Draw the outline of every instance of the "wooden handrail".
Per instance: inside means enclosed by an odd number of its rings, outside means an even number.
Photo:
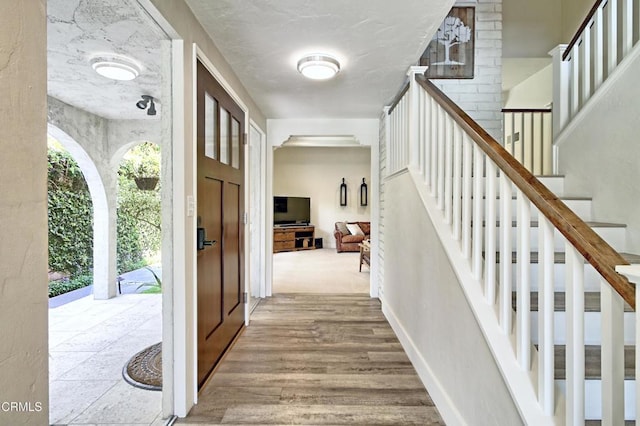
[[[507,113],[551,113],[553,109],[547,108],[503,108],[500,112]]]
[[[519,162],[511,155],[491,136],[459,107],[454,103],[431,82],[422,75],[416,75],[416,80],[451,116],[467,133],[470,137],[485,153],[533,203],[539,210],[565,237],[602,276],[631,307],[635,309],[635,288],[626,278],[615,271],[615,265],[625,265],[629,263],[596,233]]]
[[[394,98],[389,109],[388,114],[390,115],[395,108],[409,89],[410,85],[409,86],[409,81],[407,81],[399,92]]]
[[[594,4],[584,20],[577,31],[574,35],[563,54],[562,59],[564,62],[568,57],[572,49],[576,43],[580,40],[582,34],[589,24],[600,6],[603,3],[608,0],[596,0]]]

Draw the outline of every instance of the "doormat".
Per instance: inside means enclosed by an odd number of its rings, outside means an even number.
[[[124,380],[133,386],[147,390],[162,391],[162,369],[161,342],[148,347],[139,352],[130,359],[125,365],[122,372]]]

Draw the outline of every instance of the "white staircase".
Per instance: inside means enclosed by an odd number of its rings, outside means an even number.
[[[625,356],[633,358],[635,340],[637,316],[630,310],[625,311],[625,300],[634,304],[635,288],[616,271],[617,266],[640,261],[638,257],[619,255],[625,248],[625,225],[589,221],[593,218],[588,194],[564,194],[564,178],[557,176],[534,177],[512,156],[432,84],[420,76],[417,67],[411,76],[409,89],[389,112],[387,145],[389,174],[408,169],[479,325],[525,422],[529,424],[582,424],[587,420],[602,420],[603,424],[618,424],[635,418],[637,404],[633,368],[625,367]],[[601,367],[595,375],[592,363],[601,360]],[[599,306],[590,306],[599,293]],[[531,303],[533,293],[538,303]]]

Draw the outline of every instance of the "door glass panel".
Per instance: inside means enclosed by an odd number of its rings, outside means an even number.
[[[229,123],[230,115],[228,111],[222,107],[220,107],[220,162],[225,164],[229,164]]]
[[[205,156],[213,159],[217,159],[217,154],[216,123],[217,101],[207,93],[205,93],[205,124],[204,122],[205,130]]]
[[[239,168],[239,164],[240,158],[239,160],[240,144],[240,123],[233,117],[232,124],[232,135],[231,139],[232,147],[232,166],[235,168]]]

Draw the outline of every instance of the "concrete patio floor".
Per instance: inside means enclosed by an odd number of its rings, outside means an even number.
[[[109,300],[96,300],[89,296],[49,310],[49,365],[50,399],[49,420],[52,425],[77,425],[81,424],[102,425],[164,425],[165,421],[161,417],[161,392],[136,388],[125,382],[122,376],[122,368],[131,357],[141,350],[162,340],[161,294],[124,294]]]

